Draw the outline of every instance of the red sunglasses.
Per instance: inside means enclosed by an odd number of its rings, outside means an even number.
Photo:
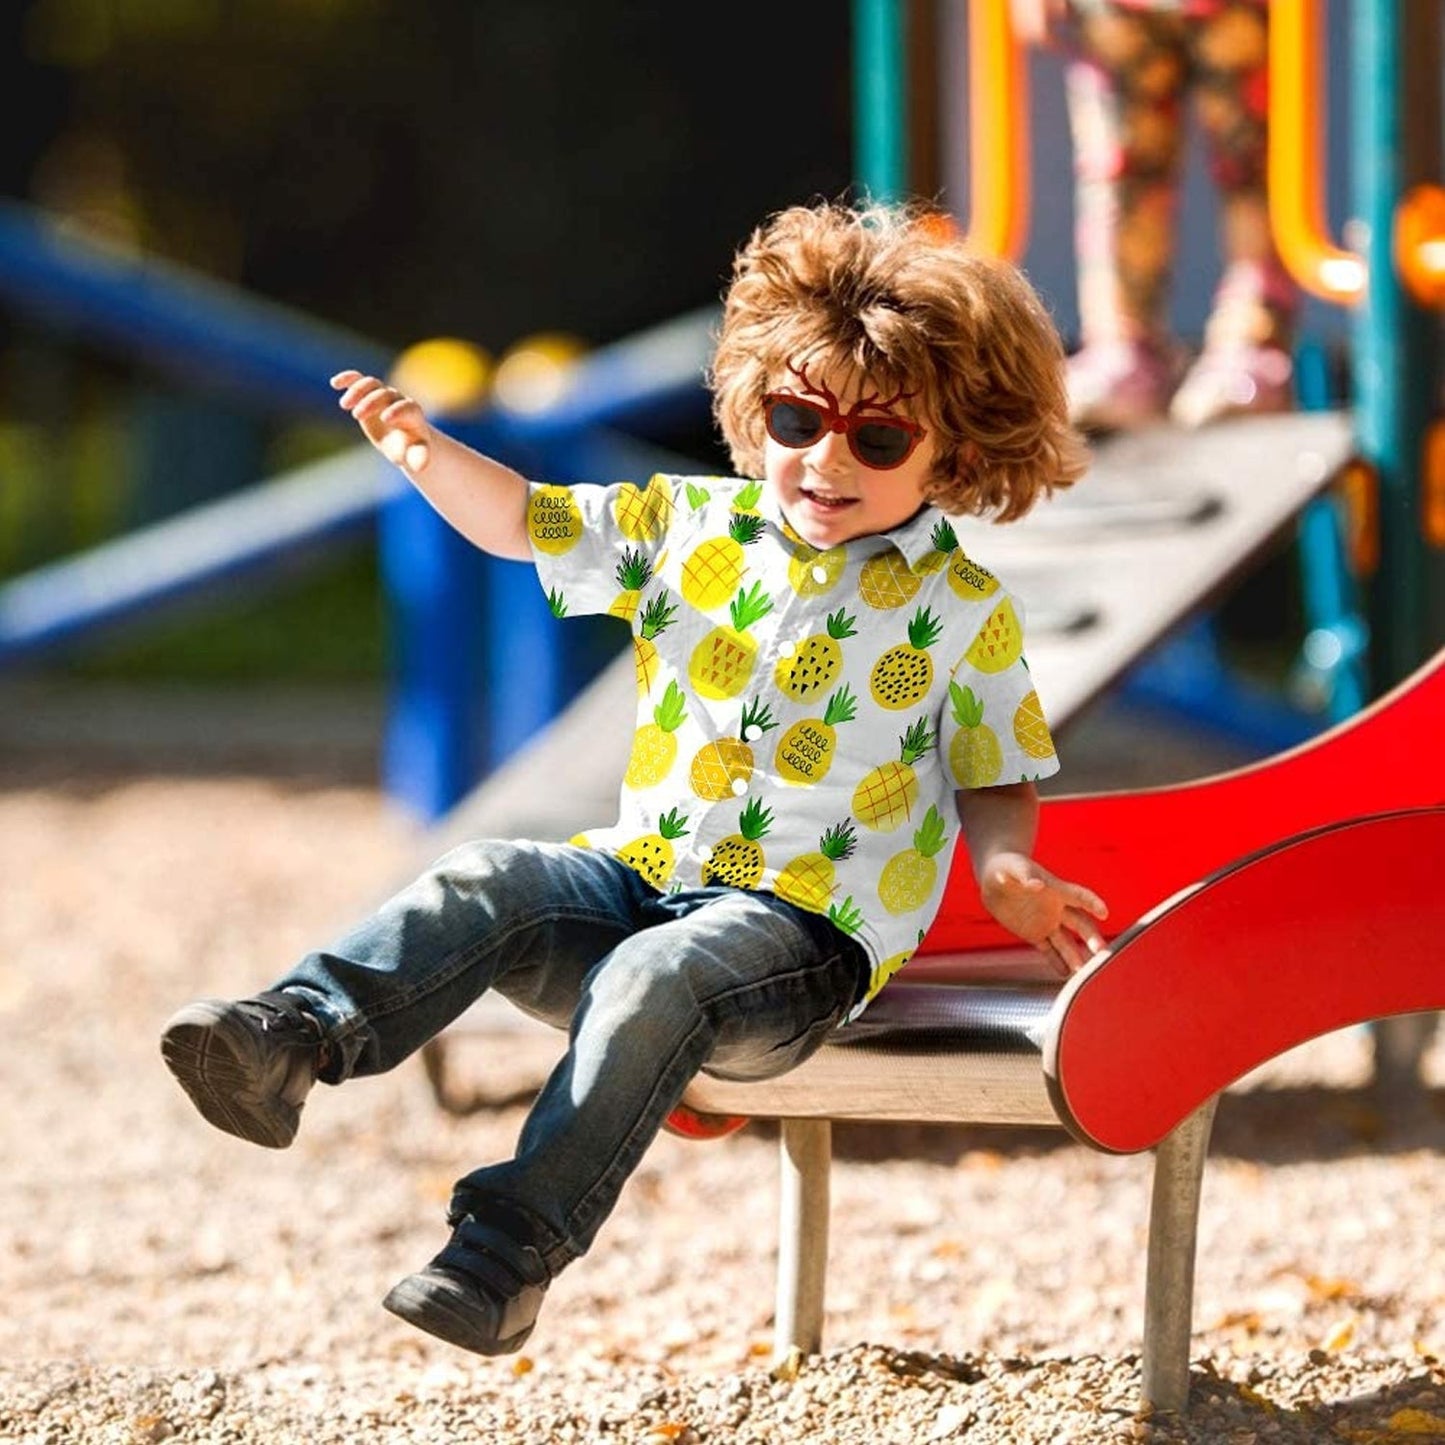
[[[829,392],[827,403],[786,393],[767,393],[762,400],[766,428],[770,437],[785,448],[800,449],[812,446],[828,432],[844,432],[851,454],[863,465],[874,470],[890,470],[903,464],[926,434],[923,427],[905,418],[860,414],[861,407],[878,404],[874,397],[861,400],[845,415]]]

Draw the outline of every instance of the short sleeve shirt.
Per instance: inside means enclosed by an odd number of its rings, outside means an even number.
[[[758,481],[656,475],[645,485],[531,485],[527,521],[540,580],[557,616],[610,613],[632,628],[638,708],[616,825],[580,833],[576,841],[608,850],[661,891],[716,885],[767,891],[827,918],[864,947],[873,972],[861,1009],[913,954],[938,910],[959,834],[954,791],[1044,778],[1058,770],[1054,746],[1025,662],[1021,604],[997,578],[963,552],[945,515],[929,507],[895,530],[819,551],[802,540],[768,504]]]

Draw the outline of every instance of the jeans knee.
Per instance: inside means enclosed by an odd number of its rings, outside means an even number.
[[[684,970],[654,956],[621,954],[612,955],[597,967],[587,982],[579,1023],[617,1035],[625,1035],[639,1047],[653,1050],[671,1048],[679,1041],[709,1026],[705,1010]]]

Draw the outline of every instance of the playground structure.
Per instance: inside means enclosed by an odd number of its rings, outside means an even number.
[[[960,875],[924,950],[854,1031],[775,1085],[728,1086],[700,1079],[687,1101],[695,1116],[783,1119],[784,1183],[777,1348],[815,1349],[821,1337],[829,1120],[842,1117],[1027,1123],[1068,1129],[1096,1148],[1158,1151],[1145,1325],[1144,1396],[1157,1407],[1180,1407],[1186,1396],[1195,1212],[1214,1099],[1249,1066],[1325,1029],[1445,1006],[1427,948],[1442,921],[1426,867],[1441,854],[1443,791],[1431,742],[1445,721],[1440,658],[1367,713],[1358,705],[1410,673],[1439,638],[1438,547],[1445,542],[1445,467],[1432,428],[1438,389],[1439,230],[1420,136],[1430,130],[1405,62],[1439,65],[1431,46],[1404,43],[1414,5],[1354,0],[1354,189],[1366,243],[1356,256],[1322,240],[1310,85],[1277,86],[1275,175],[1300,183],[1276,196],[1285,225],[1297,225],[1291,264],[1330,286],[1355,317],[1352,416],[1335,414],[1323,383],[1300,401],[1320,414],[1222,429],[1164,486],[1158,445],[1187,454],[1178,437],[1131,439],[1105,450],[1079,502],[1091,515],[1048,510],[1017,535],[1038,556],[1067,540],[1061,521],[1138,551],[1131,633],[1084,599],[1048,590],[1049,566],[1031,590],[1035,670],[1050,713],[1061,724],[1137,665],[1282,530],[1300,520],[1313,636],[1340,729],[1257,768],[1179,788],[1048,802],[1040,848],[1052,864],[1101,886],[1128,930],[1067,989],[1024,973]],[[536,760],[581,682],[544,600],[516,567],[470,551],[365,448],[0,587],[0,662],[29,658],[218,583],[258,579],[309,549],[376,527],[401,641],[386,764],[388,789],[427,819],[449,816],[477,780],[517,756]],[[239,391],[335,415],[325,378],[345,364],[385,373],[396,360],[363,339],[326,331],[155,264],[116,260],[17,207],[0,210],[0,293],[13,306],[174,370],[205,372]],[[535,411],[495,402],[446,422],[457,434],[537,475],[603,480],[692,466],[628,437],[628,423],[668,407],[700,409],[711,316],[701,313],[585,357],[568,370],[555,398]],[[1023,87],[1002,0],[971,0],[975,161],[969,231],[980,247],[1009,255],[1023,243],[1023,172],[986,148],[992,136],[1019,154]],[[908,192],[905,16],[902,0],[855,0],[860,182],[879,197]],[[1279,74],[1317,71],[1321,4],[1275,0]],[[1247,697],[1222,679],[1207,649],[1178,686],[1153,685],[1198,710],[1212,697],[1237,718]],[[584,694],[583,707],[617,716],[606,675]],[[529,687],[505,686],[526,660]],[[1167,601],[1149,579],[1177,584]],[[1269,738],[1277,712],[1253,730]]]
[[[1245,1074],[1307,1040],[1350,1025],[1397,1017],[1417,1033],[1445,1003],[1438,940],[1445,916],[1436,876],[1445,848],[1445,770],[1423,741],[1445,733],[1445,650],[1377,704],[1300,748],[1242,770],[1168,788],[1045,800],[1039,849],[1069,876],[1087,878],[1112,902],[1109,948],[1062,986],[1033,951],[1018,947],[983,911],[965,863],[955,867],[943,911],[908,969],[879,995],[862,1019],[789,1074],[758,1084],[699,1077],[689,1086],[675,1128],[696,1137],[720,1137],[757,1116],[781,1120],[781,1193],[774,1357],[819,1349],[823,1322],[832,1119],[1063,1127],[1083,1144],[1117,1154],[1155,1150],[1143,1331],[1142,1399],[1155,1410],[1187,1406],[1196,1231],[1205,1158],[1218,1097]]]

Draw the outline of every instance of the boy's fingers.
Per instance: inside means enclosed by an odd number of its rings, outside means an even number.
[[[330,379],[330,385],[334,388],[340,390],[350,386],[353,382],[361,377],[362,373],[353,369],[347,369],[333,375]]]
[[[414,443],[405,449],[403,461],[407,469],[413,472],[420,472],[425,469],[429,462],[429,447],[423,443]]]
[[[378,445],[383,454],[389,461],[399,465],[403,463],[408,446],[408,439],[404,433],[400,431],[393,430],[385,433],[381,438]]]

